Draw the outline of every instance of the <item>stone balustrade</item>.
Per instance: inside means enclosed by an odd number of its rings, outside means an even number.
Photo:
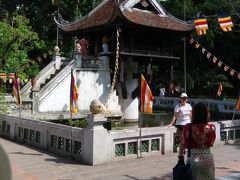
[[[93,165],[100,164],[122,159],[144,157],[154,155],[164,155],[173,153],[174,143],[174,134],[176,131],[175,127],[170,127],[163,126],[157,127],[141,128],[141,133],[139,128],[109,131],[102,126],[106,122],[106,118],[100,114],[96,115],[90,115],[87,117],[88,125],[86,128],[71,127],[66,125],[56,124],[49,122],[9,116],[2,116],[0,119],[0,135],[15,141],[22,142],[32,146],[64,156],[73,158],[78,161],[87,164]],[[215,144],[223,143],[225,142],[232,143],[238,141],[240,138],[240,120],[235,120],[233,121],[225,121],[215,122],[217,137]]]

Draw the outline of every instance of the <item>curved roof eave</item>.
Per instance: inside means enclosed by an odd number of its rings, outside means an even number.
[[[94,9],[88,14],[80,19],[76,21],[72,22],[68,22],[63,20],[62,21],[58,21],[55,16],[54,19],[54,20],[58,27],[59,28],[64,31],[68,32],[73,31],[84,29],[94,28],[95,27],[102,26],[111,22],[116,18],[116,13],[119,11],[116,11],[116,3],[111,0],[106,0],[101,3]]]
[[[162,15],[149,12],[145,12],[140,10],[132,9],[130,11],[126,9],[124,10],[122,10],[122,14],[124,17],[124,18],[133,23],[145,26],[157,28],[172,30],[177,31],[191,31],[193,28],[194,30],[194,25],[192,23],[188,23],[185,21],[183,21],[171,15]],[[143,15],[144,13],[144,17]]]

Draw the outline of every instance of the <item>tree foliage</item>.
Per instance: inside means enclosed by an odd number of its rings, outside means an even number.
[[[31,26],[29,24],[29,20],[23,16],[19,15],[15,15],[17,16],[13,16],[10,20],[9,18],[4,18],[0,23],[0,64],[1,70],[7,72],[7,73],[14,72],[23,71],[22,67],[31,61],[31,59],[29,56],[29,52],[35,49],[39,49],[43,47],[44,45],[43,41],[40,40],[37,33],[33,31],[32,30]]]

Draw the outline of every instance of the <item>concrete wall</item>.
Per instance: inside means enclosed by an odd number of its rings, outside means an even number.
[[[108,94],[110,90],[110,75],[109,71],[105,70],[91,71],[93,70],[75,70],[74,73],[76,85],[78,88],[79,92],[78,103],[78,107],[79,111],[88,110],[89,110],[89,106],[92,100],[97,99],[98,99],[102,102],[105,102]],[[61,81],[56,88],[49,90],[47,97],[40,101],[39,108],[39,112],[60,111],[69,111],[70,93],[70,73],[69,73],[66,78]]]

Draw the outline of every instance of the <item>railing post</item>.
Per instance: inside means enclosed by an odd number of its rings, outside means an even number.
[[[54,49],[54,54],[52,58],[54,62],[55,60],[55,69],[58,70],[59,70],[61,65],[61,61],[60,52],[59,54],[60,50],[58,46],[55,46]]]
[[[88,127],[84,128],[83,131],[84,135],[83,140],[83,163],[85,163],[91,165],[102,164],[111,161],[112,153],[112,145],[112,141],[107,131],[103,126],[103,123],[106,122],[106,118],[101,114],[97,114],[91,115],[93,114],[89,115],[88,116]]]

